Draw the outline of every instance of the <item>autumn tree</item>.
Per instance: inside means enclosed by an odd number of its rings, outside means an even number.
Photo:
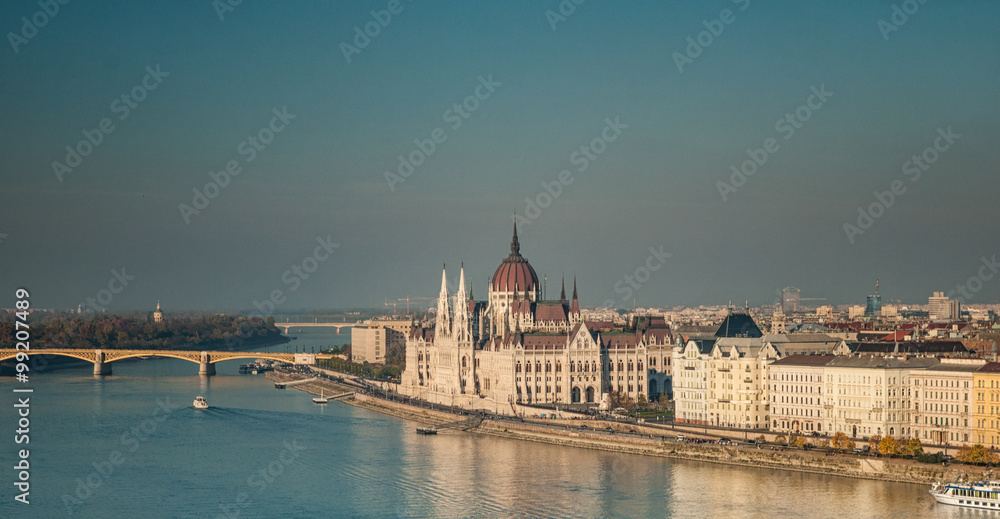
[[[899,442],[890,435],[887,435],[881,439],[878,446],[879,452],[884,455],[891,456],[899,454]]]
[[[855,447],[855,442],[851,439],[843,432],[837,432],[833,437],[831,443],[833,448],[841,450],[853,450]]]
[[[919,456],[923,454],[922,443],[918,438],[910,438],[907,443],[907,449],[910,455]]]
[[[882,436],[878,434],[871,436],[868,440],[868,445],[869,449],[873,452],[878,453],[878,448],[880,443],[882,439]]]
[[[980,444],[976,444],[971,447],[963,447],[956,458],[963,463],[976,464],[996,464],[1000,461],[1000,457],[990,449]]]
[[[788,442],[787,438],[784,434],[780,434],[776,436],[774,440],[776,444],[787,444]]]

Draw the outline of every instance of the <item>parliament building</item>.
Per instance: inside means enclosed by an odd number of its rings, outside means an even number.
[[[457,292],[453,297],[448,292],[446,270],[442,274],[434,327],[414,326],[406,340],[406,367],[399,387],[402,393],[436,403],[507,414],[519,414],[517,407],[522,404],[578,404],[572,407],[598,406],[612,391],[637,399],[642,395],[651,400],[670,390],[672,335],[663,318],[637,318],[624,327],[608,322],[589,322],[582,319],[575,278],[571,298],[566,298],[565,283],[557,300],[544,300],[537,274],[525,257],[521,256],[516,223],[508,254],[491,277],[487,300],[477,302],[466,289],[464,264],[460,273]]]

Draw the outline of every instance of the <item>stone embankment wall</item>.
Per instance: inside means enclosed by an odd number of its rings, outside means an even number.
[[[572,429],[561,429],[504,421],[486,421],[475,431],[519,439],[586,448],[762,468],[790,470],[848,477],[925,484],[941,481],[952,481],[962,474],[967,478],[983,477],[983,470],[959,465],[944,466],[899,459],[882,459],[849,455],[827,455],[823,451],[771,450],[767,447],[745,446],[727,446],[705,443],[678,442],[674,439],[649,438],[636,435],[613,435],[595,434]]]
[[[850,455],[827,455],[821,451],[773,450],[769,447],[724,445],[675,441],[678,432],[690,436],[693,431],[676,430],[596,420],[554,420],[546,422],[546,426],[512,420],[486,420],[472,432],[514,439],[591,449],[771,469],[789,470],[847,477],[922,484],[954,480],[960,476],[971,479],[984,477],[984,470],[961,465],[944,466],[899,459],[883,459]],[[462,419],[454,414],[431,410],[361,394],[340,400],[345,403],[423,424],[436,425]],[[292,387],[319,394],[319,384],[327,391],[345,387],[328,381],[317,382]],[[300,377],[271,372],[267,377],[277,381],[290,381]],[[594,433],[611,426],[617,434]],[[590,430],[578,429],[584,422]]]

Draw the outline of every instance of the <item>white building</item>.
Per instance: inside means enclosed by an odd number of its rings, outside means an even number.
[[[958,445],[975,443],[974,436],[974,424],[972,419],[973,381],[973,373],[987,363],[982,359],[962,359],[942,358],[939,364],[911,373],[910,379],[913,409],[912,418],[914,426],[913,436],[925,443]]]

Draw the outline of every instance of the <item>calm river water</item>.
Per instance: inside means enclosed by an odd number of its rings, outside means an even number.
[[[530,443],[456,432],[427,437],[417,435],[412,423],[338,403],[322,406],[311,404],[311,395],[295,390],[277,390],[262,376],[237,375],[238,361],[219,363],[217,377],[198,377],[196,364],[170,358],[113,364],[114,376],[95,379],[90,366],[32,373],[30,505],[14,502],[15,424],[13,387],[21,387],[10,376],[0,379],[3,398],[1,459],[5,481],[0,510],[1,518],[101,517],[105,518],[448,517],[997,517],[988,512],[974,512],[936,504],[923,486],[879,482],[659,459]],[[299,333],[300,339],[274,350],[327,346],[344,342],[348,334]],[[213,407],[205,411],[193,410],[190,401],[201,393]]]

